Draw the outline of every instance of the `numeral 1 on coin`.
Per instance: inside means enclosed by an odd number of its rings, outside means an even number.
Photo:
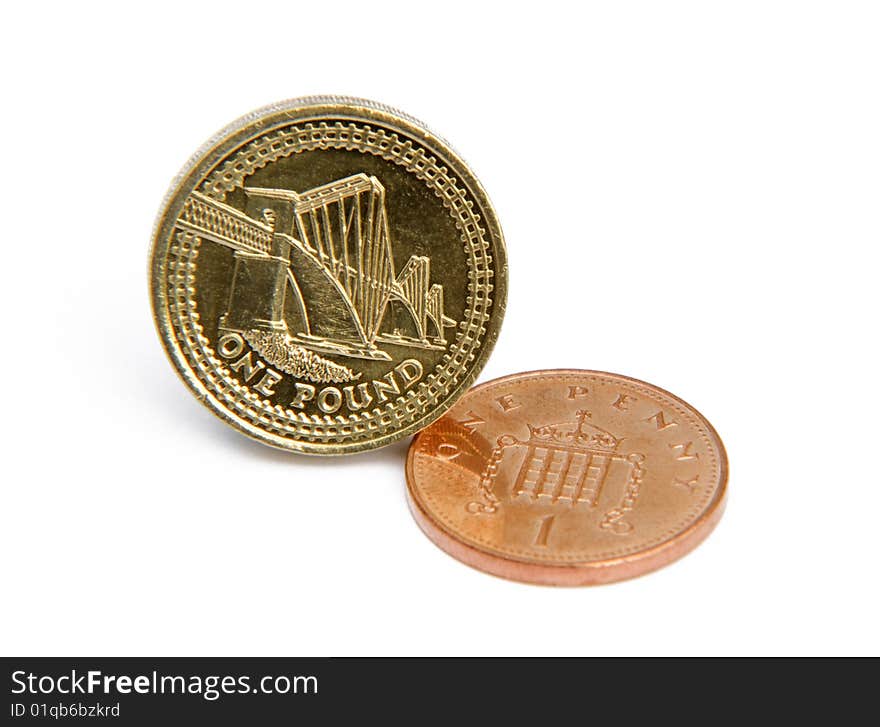
[[[542,521],[534,545],[542,547],[546,547],[549,534],[555,517],[553,514],[544,518]]]

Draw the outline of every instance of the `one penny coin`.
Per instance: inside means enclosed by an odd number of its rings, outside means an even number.
[[[721,517],[726,492],[727,462],[724,448],[712,425],[690,405],[658,387],[620,375],[581,370],[550,370],[512,375],[476,387],[456,403],[447,414],[415,437],[407,458],[408,497],[414,517],[431,540],[449,554],[474,567],[510,579],[549,585],[591,585],[626,579],[660,568],[688,553],[708,535]]]

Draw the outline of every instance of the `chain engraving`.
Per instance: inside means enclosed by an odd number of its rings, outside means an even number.
[[[479,499],[468,503],[465,509],[474,514],[494,514],[502,503],[493,488],[506,449],[516,447],[524,448],[526,453],[510,494],[513,501],[564,507],[571,509],[583,508],[591,510],[598,506],[609,478],[624,465],[627,478],[620,503],[604,515],[598,527],[623,536],[634,528],[623,516],[636,505],[645,471],[643,455],[639,453],[621,454],[617,451],[621,441],[609,432],[588,422],[592,415],[590,411],[578,410],[575,427],[565,423],[535,427],[529,424],[530,437],[524,442],[509,434],[499,437],[480,479],[478,487]]]
[[[620,504],[615,508],[607,512],[598,526],[602,529],[608,530],[618,535],[626,535],[633,531],[634,526],[624,519],[625,515],[634,508],[639,496],[643,479],[645,475],[645,469],[642,465],[643,456],[639,454],[632,454],[628,458],[632,466],[626,488]]]
[[[644,572],[692,545],[717,522],[726,487],[726,461],[722,444],[700,414],[680,400],[655,387],[617,375],[591,371],[553,370],[514,375],[477,387],[447,415],[417,436],[407,458],[407,486],[421,526],[429,533],[442,532],[441,547],[452,538],[456,546],[448,549],[453,555],[468,554],[468,563],[502,575],[542,583],[599,583]],[[509,394],[521,407],[507,413],[498,401]],[[590,391],[586,397],[568,398],[575,386]],[[662,410],[665,424],[677,424],[661,430],[653,417]],[[683,454],[700,458],[679,460]],[[466,428],[461,422],[480,422]]]

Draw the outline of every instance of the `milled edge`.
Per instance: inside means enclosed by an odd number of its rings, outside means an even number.
[[[646,574],[675,562],[691,552],[706,539],[716,527],[726,507],[728,498],[729,464],[725,446],[716,429],[700,411],[680,397],[657,385],[625,375],[595,370],[561,368],[527,371],[510,374],[484,382],[470,389],[461,399],[504,383],[548,376],[596,376],[619,380],[658,391],[687,409],[706,427],[709,437],[718,449],[718,487],[707,505],[691,524],[671,538],[631,553],[600,561],[573,561],[569,563],[553,563],[505,553],[464,540],[435,517],[424,502],[415,484],[414,462],[422,431],[413,438],[407,453],[405,466],[406,494],[415,520],[422,531],[434,544],[448,555],[473,568],[504,578],[540,585],[575,585],[571,583],[549,583],[541,578],[518,577],[513,579],[500,573],[505,569],[486,569],[442,546],[440,542],[444,537],[461,546],[463,550],[479,553],[481,557],[495,561],[495,567],[507,562],[518,563],[525,572],[530,570],[559,573],[567,582],[571,573],[579,571],[607,571],[624,564],[645,562],[645,569],[619,579],[612,577],[602,581],[608,583]],[[691,545],[664,562],[662,554],[675,550],[678,544],[685,542]],[[428,528],[442,534],[443,538],[436,537]]]
[[[470,165],[448,141],[417,118],[388,105],[362,98],[342,95],[313,95],[284,100],[258,108],[240,117],[217,131],[191,156],[173,179],[162,200],[151,231],[148,259],[148,289],[153,320],[162,348],[172,367],[191,393],[217,417],[248,437],[267,445],[290,452],[320,456],[353,454],[381,448],[422,430],[444,415],[463,396],[485,366],[499,337],[507,306],[508,267],[506,243],[498,215],[485,189]],[[483,342],[472,370],[464,375],[459,384],[429,415],[392,434],[354,444],[318,444],[291,439],[280,442],[278,437],[241,421],[211,394],[193,371],[179,364],[180,351],[173,334],[173,327],[162,311],[168,305],[164,287],[156,284],[161,277],[164,281],[164,259],[158,267],[155,254],[159,243],[158,234],[181,185],[208,156],[217,147],[253,123],[271,115],[313,107],[329,106],[336,104],[376,111],[413,126],[429,140],[440,145],[445,153],[462,166],[476,199],[485,205],[487,227],[492,239],[495,270],[492,306],[494,325],[487,325]]]

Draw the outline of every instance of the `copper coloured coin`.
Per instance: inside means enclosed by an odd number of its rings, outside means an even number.
[[[630,578],[659,568],[687,554],[709,534],[721,517],[726,492],[727,462],[723,445],[709,422],[690,405],[660,388],[625,376],[592,371],[551,370],[511,375],[473,388],[448,413],[414,438],[407,459],[408,499],[418,524],[436,545],[464,563],[501,577],[548,585],[594,585]]]

